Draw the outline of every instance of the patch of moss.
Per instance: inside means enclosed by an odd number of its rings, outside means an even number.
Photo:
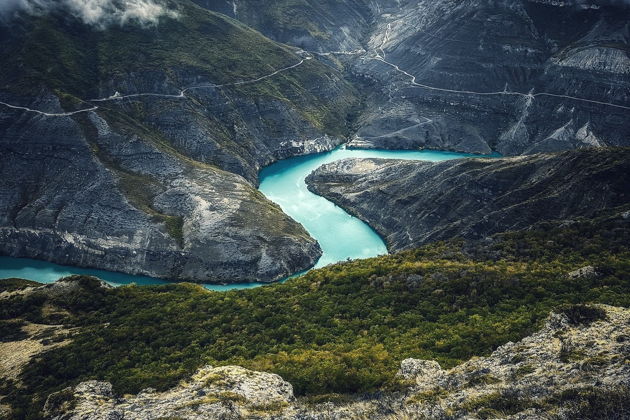
[[[468,382],[468,385],[471,386],[486,385],[498,383],[500,382],[500,380],[494,376],[490,374],[473,374]]]
[[[442,388],[435,388],[428,390],[414,394],[405,401],[408,404],[433,404],[445,397],[448,396],[448,392]]]
[[[502,392],[493,392],[471,398],[466,401],[459,407],[464,413],[471,414],[476,413],[478,417],[482,419],[501,418],[518,413],[529,408],[539,407],[539,403],[532,400],[521,398],[517,395],[508,391]]]
[[[289,405],[287,402],[281,401],[277,401],[271,402],[265,404],[253,405],[250,409],[255,412],[262,414],[276,414],[280,412]]]
[[[535,372],[536,371],[536,367],[532,365],[525,364],[523,365],[518,367],[515,373],[516,377],[522,377]]]
[[[165,224],[168,232],[177,242],[180,247],[184,247],[184,238],[183,229],[184,221],[183,217],[179,216],[174,216],[164,215]]]
[[[560,351],[559,358],[563,363],[567,363],[580,361],[584,359],[586,355],[584,350],[575,348],[572,344],[567,342],[562,342]]]

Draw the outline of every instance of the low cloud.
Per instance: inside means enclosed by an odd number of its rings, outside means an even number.
[[[0,0],[0,18],[6,22],[21,13],[40,15],[55,11],[59,11],[71,14],[87,24],[102,28],[112,25],[123,25],[133,21],[142,25],[155,25],[161,17],[177,17],[177,12],[167,7],[159,0]]]

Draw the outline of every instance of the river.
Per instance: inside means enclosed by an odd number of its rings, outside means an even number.
[[[365,258],[386,254],[387,250],[383,240],[364,222],[348,214],[344,210],[325,199],[308,191],[304,179],[315,169],[321,165],[345,158],[377,158],[439,161],[469,157],[473,155],[450,152],[433,151],[358,150],[341,147],[330,152],[296,157],[277,162],[263,169],[260,174],[260,190],[265,196],[279,205],[289,215],[304,226],[311,236],[319,242],[323,253],[315,268],[348,259]],[[73,274],[94,275],[116,286],[134,283],[141,285],[164,284],[169,282],[164,280],[143,276],[137,276],[100,270],[63,266],[47,262],[21,258],[0,257],[0,278],[18,277],[45,283],[52,283],[61,277]],[[263,285],[262,283],[222,285],[203,284],[209,290],[222,291],[251,288]]]

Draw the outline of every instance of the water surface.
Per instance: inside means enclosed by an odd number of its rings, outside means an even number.
[[[441,161],[473,156],[465,154],[439,151],[404,151],[382,150],[363,150],[339,148],[330,152],[291,158],[277,162],[263,169],[260,174],[260,183],[259,190],[268,198],[281,206],[284,212],[302,224],[313,238],[317,239],[324,253],[314,268],[349,259],[366,258],[387,254],[387,249],[383,240],[374,230],[361,220],[348,214],[341,208],[329,201],[309,191],[305,183],[305,178],[314,170],[324,164],[347,158],[379,158],[436,161]]]
[[[439,151],[356,150],[341,147],[330,152],[291,158],[277,162],[263,169],[260,173],[260,191],[277,204],[289,215],[304,226],[311,236],[320,243],[323,253],[315,268],[348,259],[365,258],[386,254],[387,250],[384,242],[369,226],[359,219],[352,216],[329,201],[308,191],[304,180],[310,173],[321,165],[345,158],[378,158],[439,161],[469,157],[474,155]],[[131,284],[146,285],[165,284],[170,282],[165,280],[144,276],[137,276],[101,270],[64,266],[47,262],[23,258],[0,257],[0,278],[18,277],[45,283],[51,283],[62,277],[74,274],[94,275],[115,286]],[[264,285],[261,283],[222,285],[203,284],[208,289],[218,291],[252,288]]]

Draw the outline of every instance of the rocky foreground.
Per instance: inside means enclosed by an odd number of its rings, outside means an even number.
[[[327,198],[365,221],[384,237],[391,251],[409,248],[432,241],[459,237],[478,239],[500,232],[523,229],[545,220],[563,220],[580,216],[591,217],[599,211],[630,204],[630,184],[626,181],[630,170],[630,148],[616,149],[591,149],[553,154],[544,154],[513,158],[491,159],[468,159],[435,163],[416,161],[368,159],[350,159],[327,164],[314,171],[306,181],[312,191]]]
[[[487,357],[475,358],[450,370],[444,370],[434,361],[410,359],[402,361],[397,389],[340,402],[317,403],[294,398],[292,386],[277,375],[247,370],[237,366],[205,367],[179,386],[161,393],[148,389],[135,396],[115,397],[110,383],[89,381],[51,395],[46,402],[46,416],[56,419],[154,419],[158,418],[211,419],[269,418],[282,419],[365,419],[424,418],[435,419],[492,418],[529,419],[626,418],[630,413],[628,402],[630,381],[630,309],[601,305],[595,306],[573,305],[552,313],[540,331],[516,343],[506,343]]]

